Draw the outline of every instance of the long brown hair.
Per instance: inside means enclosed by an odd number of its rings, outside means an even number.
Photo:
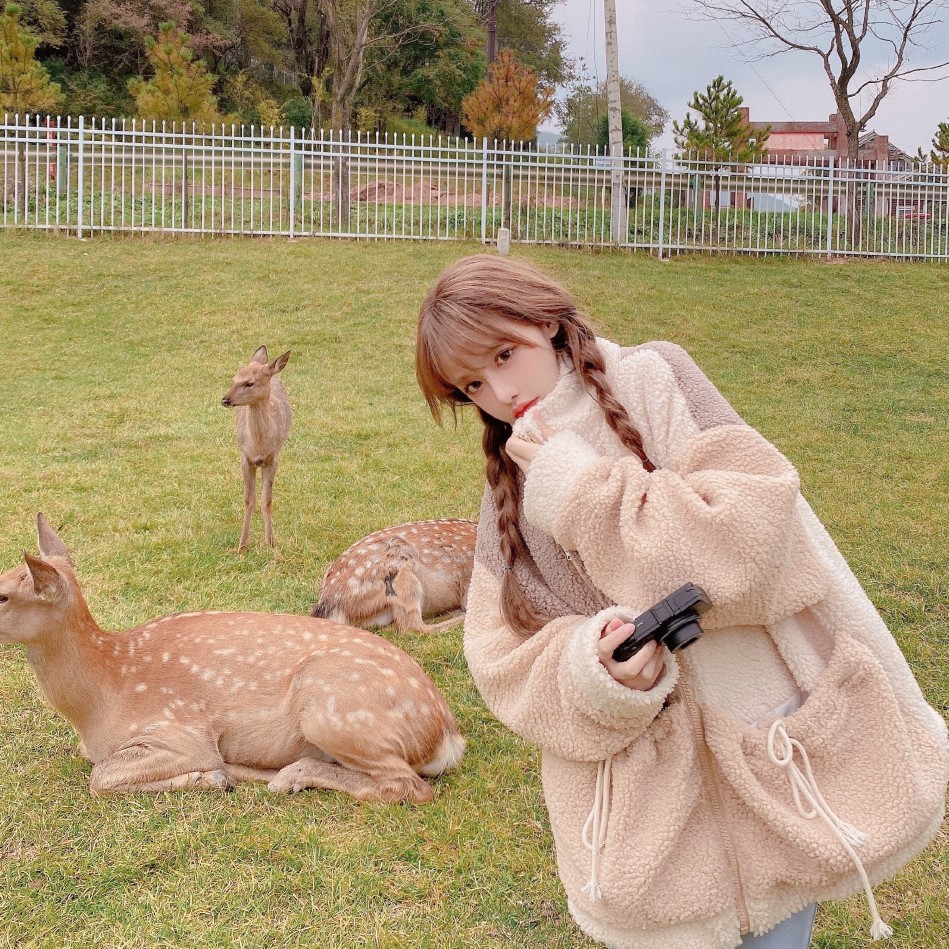
[[[604,359],[595,343],[595,332],[586,315],[578,311],[569,290],[530,265],[496,255],[471,255],[444,269],[427,295],[420,309],[416,354],[417,380],[433,415],[440,425],[444,408],[453,413],[471,400],[450,382],[449,369],[469,357],[483,355],[511,335],[507,321],[543,328],[555,323],[558,328],[552,340],[555,350],[570,362],[604,412],[606,422],[628,450],[640,458],[647,470],[654,470],[644,450],[641,436],[606,381]],[[501,593],[502,617],[512,628],[526,636],[536,631],[550,619],[534,609],[515,579],[512,565],[528,551],[519,527],[521,491],[518,468],[503,447],[512,433],[511,426],[477,409],[485,426],[482,441],[486,462],[486,476],[498,514],[498,529],[504,570]]]

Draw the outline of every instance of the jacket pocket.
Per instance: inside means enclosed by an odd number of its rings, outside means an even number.
[[[948,757],[930,724],[903,712],[879,660],[868,648],[841,633],[824,671],[799,709],[773,726],[750,726],[721,709],[704,709],[705,737],[720,773],[723,797],[738,851],[746,894],[751,901],[782,886],[809,885],[818,893],[859,889],[859,861],[872,881],[890,875],[919,851],[933,835],[943,812]]]

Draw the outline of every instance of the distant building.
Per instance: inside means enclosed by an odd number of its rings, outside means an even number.
[[[771,123],[771,133],[765,145],[766,161],[773,163],[785,163],[822,160],[832,156],[837,159],[845,159],[847,155],[846,133],[843,122],[838,113],[833,113],[824,121],[795,121]],[[894,171],[912,170],[913,158],[889,142],[888,136],[871,131],[862,135],[859,140],[858,160],[862,162],[875,162],[876,167]],[[744,122],[751,128],[765,128],[769,123],[750,121],[748,107],[740,109]]]

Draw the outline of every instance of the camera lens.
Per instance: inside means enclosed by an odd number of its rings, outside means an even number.
[[[703,634],[696,612],[690,610],[684,615],[675,618],[670,621],[662,638],[662,643],[672,652],[683,649],[695,642]]]

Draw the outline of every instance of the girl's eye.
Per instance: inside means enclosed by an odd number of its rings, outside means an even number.
[[[512,357],[513,349],[505,349],[498,353],[497,358],[498,363],[503,363]]]
[[[464,394],[470,397],[478,391],[481,385],[481,383],[477,381],[473,381],[465,385],[463,389]]]

